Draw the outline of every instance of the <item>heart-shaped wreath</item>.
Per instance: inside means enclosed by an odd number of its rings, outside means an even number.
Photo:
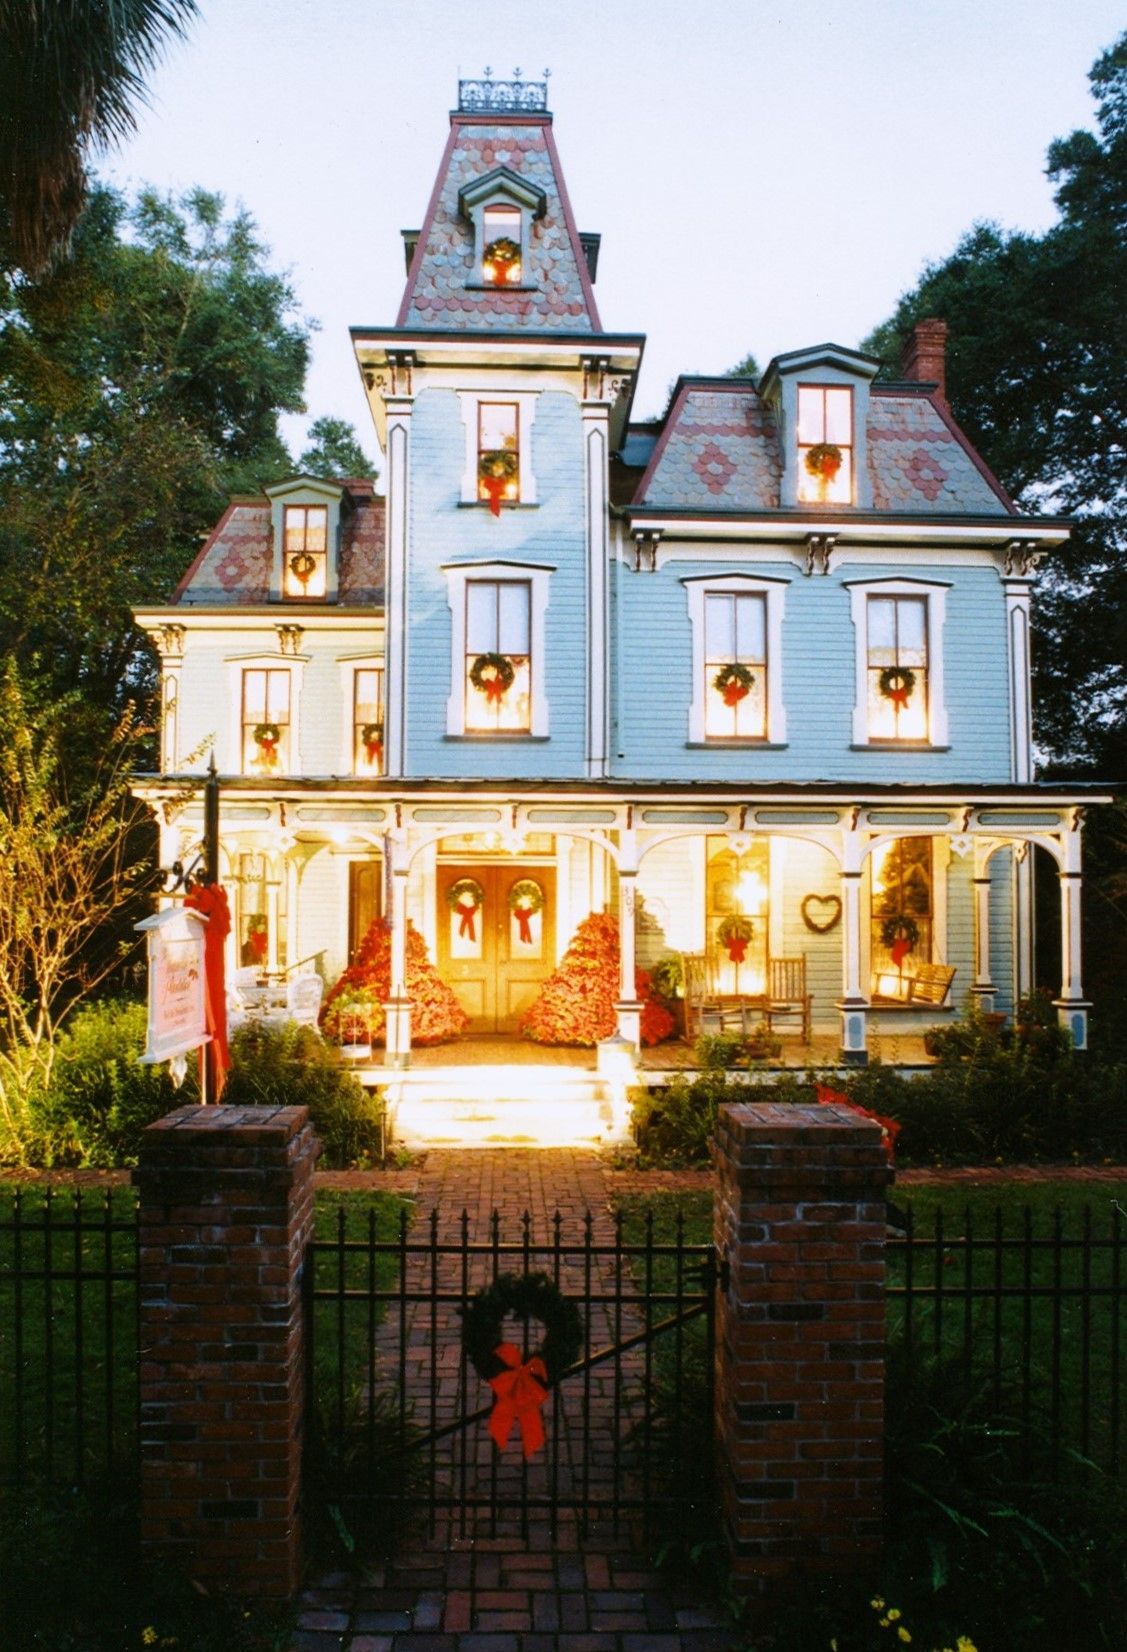
[[[840,897],[834,894],[822,895],[811,893],[803,898],[800,908],[802,919],[807,929],[816,934],[825,934],[831,931],[841,919],[842,911],[842,903]],[[820,919],[813,914],[821,908],[824,915]]]
[[[493,1388],[494,1402],[489,1428],[499,1450],[506,1444],[515,1421],[519,1426],[524,1456],[529,1457],[544,1444],[544,1427],[540,1412],[548,1393],[580,1356],[584,1342],[584,1323],[576,1303],[565,1296],[545,1273],[498,1276],[492,1284],[477,1292],[462,1312],[462,1348],[476,1371]],[[534,1319],[544,1327],[544,1338],[527,1356],[516,1343],[505,1339],[504,1321],[511,1316],[527,1325]]]

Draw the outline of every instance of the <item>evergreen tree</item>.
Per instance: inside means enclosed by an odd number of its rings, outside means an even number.
[[[313,422],[308,433],[308,445],[297,462],[300,471],[322,478],[347,479],[374,478],[377,468],[361,448],[354,427],[349,421],[324,415]]]

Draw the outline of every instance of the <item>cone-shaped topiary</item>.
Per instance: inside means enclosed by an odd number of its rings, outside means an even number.
[[[406,990],[411,1003],[411,1040],[416,1045],[433,1044],[457,1038],[466,1028],[469,1019],[451,989],[441,980],[427,953],[425,941],[408,920],[406,940]],[[386,918],[373,921],[359,947],[353,963],[347,968],[329,992],[322,1015],[322,1025],[331,1032],[334,1026],[334,1000],[348,989],[365,988],[373,995],[379,1008],[369,1023],[372,1042],[384,1042],[385,1030],[382,1006],[390,995],[391,957],[391,928]]]
[[[614,1034],[617,1024],[614,1006],[620,995],[620,955],[618,923],[612,915],[592,914],[580,923],[557,970],[544,983],[539,994],[520,1024],[525,1037],[544,1044],[591,1045]],[[642,1001],[641,1038],[644,1044],[655,1044],[673,1032],[673,1018],[653,997],[648,973],[635,969],[635,996]]]

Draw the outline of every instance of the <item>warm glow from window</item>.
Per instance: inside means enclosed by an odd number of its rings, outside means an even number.
[[[761,916],[766,907],[768,892],[766,884],[758,871],[742,871],[737,881],[737,898],[740,909],[746,916]]]
[[[478,409],[478,498],[487,501],[495,507],[499,502],[514,502],[520,499],[519,430],[519,407],[517,403],[503,402],[480,402]]]
[[[798,389],[797,471],[799,501],[815,503],[851,503],[853,499],[853,395],[850,387],[801,385]]]
[[[299,600],[323,599],[327,592],[327,506],[287,506],[284,515],[283,594],[287,598]]]
[[[869,596],[867,607],[867,640],[868,726],[870,740],[925,741],[929,738],[928,711],[927,597]]]
[[[766,601],[762,594],[712,593],[705,596],[704,672],[705,735],[712,738],[761,739],[766,738],[767,696]]]
[[[247,775],[267,775],[287,772],[290,765],[290,698],[291,674],[287,669],[244,669],[242,687],[242,770]]]
[[[528,732],[531,727],[531,587],[528,581],[468,581],[466,587],[465,729],[469,732]]]
[[[353,673],[353,768],[357,775],[377,775],[383,772],[384,742],[383,670],[376,668],[360,668]]]
[[[921,836],[898,839],[879,847],[872,855],[870,908],[871,912],[870,951],[873,995],[882,999],[906,1000],[911,982],[920,964],[933,962],[933,859],[931,838]]]
[[[521,284],[522,276],[521,242],[522,238],[522,213],[518,208],[507,205],[495,205],[484,208],[482,226],[483,259],[482,266],[482,280],[490,284],[500,286]]]

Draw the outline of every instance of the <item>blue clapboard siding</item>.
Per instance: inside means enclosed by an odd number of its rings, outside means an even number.
[[[541,393],[530,438],[539,505],[491,514],[487,508],[461,504],[461,483],[465,461],[465,435],[458,395],[452,390],[425,389],[416,400],[411,436],[407,773],[414,776],[468,778],[558,778],[582,775],[584,760],[586,609],[583,449],[579,408],[573,395],[548,391]],[[446,738],[446,707],[450,689],[451,622],[444,563],[512,558],[554,566],[546,620],[546,679],[551,732],[547,740]]]
[[[618,634],[622,650],[616,710],[616,773],[639,778],[806,781],[824,779],[882,782],[1000,782],[1010,779],[1010,741],[1004,593],[997,573],[990,568],[933,566],[924,562],[851,565],[845,561],[828,577],[805,578],[790,562],[743,564],[677,561],[653,575],[618,571]],[[721,576],[734,570],[789,579],[783,625],[783,677],[788,735],[786,749],[704,749],[687,745],[691,679],[691,640],[684,577]],[[846,580],[909,576],[949,581],[943,639],[950,751],[852,750],[856,636]]]

